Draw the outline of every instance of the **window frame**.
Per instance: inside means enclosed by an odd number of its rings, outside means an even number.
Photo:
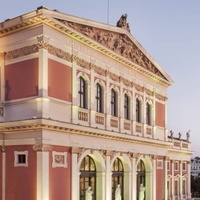
[[[118,111],[117,108],[117,93],[112,87],[111,92],[111,115],[117,117],[118,112],[116,111]]]
[[[103,113],[103,90],[102,86],[98,83],[96,83],[96,111],[102,113]]]
[[[141,123],[141,99],[140,101],[137,97],[136,99],[136,122]]]
[[[148,102],[146,102],[146,123],[147,125],[151,125],[151,117],[152,119],[151,114],[151,104]]]
[[[130,120],[130,108],[129,110],[130,106],[130,98],[129,97],[125,92],[124,97],[124,118],[128,120]]]
[[[28,167],[28,151],[14,151],[14,167]],[[20,155],[24,155],[25,157],[25,162],[23,163],[19,162],[19,157]]]
[[[87,92],[87,85],[85,80],[81,75],[79,78],[79,87],[78,91],[79,97],[79,107],[82,108],[87,109],[87,104],[86,100]]]

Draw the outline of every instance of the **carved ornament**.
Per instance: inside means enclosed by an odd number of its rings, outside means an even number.
[[[48,53],[49,53],[55,56],[70,62],[72,62],[72,55],[62,50],[51,45],[48,45]]]
[[[27,46],[17,49],[7,52],[6,52],[5,56],[5,60],[9,60],[14,59],[19,57],[24,56],[38,52],[38,46],[36,45],[30,45],[32,46]]]
[[[155,93],[155,97],[160,100],[165,101],[167,100],[167,97],[157,93]]]
[[[36,151],[40,151],[45,152],[52,151],[52,146],[48,144],[36,144],[33,146],[33,150]]]
[[[89,26],[82,25],[77,23],[65,21],[66,20],[58,20],[67,26],[79,32],[93,40],[108,48],[118,54],[124,57],[145,69],[151,72],[164,79],[166,78],[162,75],[162,74],[155,66],[144,54],[133,42],[127,35],[109,31],[103,30]]]

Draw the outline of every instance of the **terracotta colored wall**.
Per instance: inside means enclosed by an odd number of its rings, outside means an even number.
[[[69,67],[63,64],[53,60],[49,59],[48,62],[48,95],[52,97],[71,102],[72,100],[72,83],[71,85],[72,79],[72,69]]]
[[[18,99],[27,97],[36,96],[38,93],[38,59],[36,58],[8,65],[6,65],[5,70],[5,99],[8,100]]]
[[[36,200],[36,153],[32,148],[32,146],[9,146],[7,147],[6,148],[6,200]],[[28,151],[28,167],[14,167],[14,151]]]
[[[71,156],[70,149],[66,147],[63,147],[53,146],[53,151],[62,152],[67,152],[67,162],[68,164],[67,168],[59,167],[53,168],[52,165],[53,160],[52,157],[52,152],[50,152],[50,167],[49,171],[50,173],[49,180],[50,188],[50,192],[49,197],[50,195],[50,200],[71,200]]]
[[[165,179],[164,167],[163,165],[163,169],[157,169],[156,174],[156,188],[157,186],[156,191],[156,199],[159,200],[164,200],[165,194],[164,178]],[[164,165],[164,160],[163,163]]]
[[[165,127],[165,105],[161,103],[157,102],[156,103],[156,125],[158,126]]]

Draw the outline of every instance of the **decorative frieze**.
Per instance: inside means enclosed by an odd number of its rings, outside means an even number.
[[[167,99],[167,97],[157,93],[155,93],[155,97],[160,100],[162,101],[166,101]]]
[[[35,43],[34,45],[22,47],[23,48],[16,49],[5,53],[5,59],[6,61],[9,60],[17,58],[28,55],[38,52],[39,49],[37,45]]]
[[[52,151],[52,146],[48,144],[36,144],[33,146],[33,150],[36,151],[41,151],[45,152]]]
[[[73,60],[73,59],[72,55],[62,50],[51,45],[48,45],[48,53],[49,53],[55,56],[70,62],[74,61]]]

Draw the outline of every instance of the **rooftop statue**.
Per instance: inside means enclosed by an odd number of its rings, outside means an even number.
[[[128,15],[127,14],[123,14],[118,21],[116,25],[118,27],[124,28],[125,29],[129,31],[130,33],[130,30],[129,23],[127,23],[127,19]]]

